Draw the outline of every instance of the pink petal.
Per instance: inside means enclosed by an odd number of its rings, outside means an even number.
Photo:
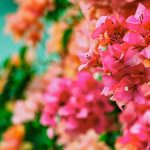
[[[104,24],[106,20],[108,17],[109,16],[101,16],[98,20],[96,24],[96,28],[97,28],[103,24]]]
[[[140,104],[144,104],[145,102],[144,94],[143,96],[142,93],[139,91],[138,91],[134,93],[134,101]]]
[[[142,51],[140,54],[144,56],[145,58],[150,59],[150,46],[147,47],[143,50]]]
[[[128,49],[128,50],[125,54],[124,60],[125,64],[130,65],[137,65],[141,63],[143,61],[139,58],[139,54],[137,50]]]
[[[88,110],[85,108],[81,109],[81,111],[77,114],[77,118],[81,118],[82,119],[87,117],[88,115]]]
[[[135,30],[136,31],[140,29],[141,24],[139,19],[137,19],[133,16],[129,16],[126,20],[126,27],[131,30]]]
[[[99,27],[95,29],[95,31],[91,34],[93,35],[91,35],[93,39],[95,39],[99,37],[100,35],[104,30],[101,25],[100,27],[99,25]]]
[[[141,18],[142,13],[143,15],[146,9],[145,6],[140,3],[139,4],[135,14],[135,17],[139,19],[140,16]]]
[[[54,136],[54,130],[52,128],[48,128],[47,133],[47,134],[49,138],[53,138]]]
[[[132,32],[128,32],[123,38],[123,41],[135,46],[139,46],[137,45],[144,46],[145,45],[145,41],[143,37],[139,34],[136,32],[130,31]]]

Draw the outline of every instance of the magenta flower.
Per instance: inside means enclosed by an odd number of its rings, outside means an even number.
[[[140,105],[136,103],[130,102],[126,107],[124,112],[120,115],[120,122],[122,123],[123,127],[123,136],[119,138],[117,142],[118,142],[125,146],[129,144],[130,144],[138,150],[144,150],[149,149],[150,143],[150,129],[149,131],[150,123],[150,104],[149,102],[145,104],[141,105],[140,103]],[[150,94],[149,95],[150,97]]]
[[[150,67],[147,65],[145,65],[145,60],[148,61],[150,57],[149,42],[150,44],[150,29],[148,27],[150,20],[150,11],[141,4],[140,3],[134,16],[130,16],[125,20],[124,18],[117,15],[115,16],[101,16],[96,25],[96,28],[92,35],[93,41],[97,44],[91,48],[89,52],[91,54],[97,51],[96,60],[92,58],[92,64],[97,65],[93,67],[97,68],[101,70],[103,75],[104,87],[101,93],[107,96],[111,96],[111,99],[117,103],[120,108],[124,105],[131,101],[134,101],[140,104],[146,103],[146,97],[141,89],[143,84],[150,82]],[[89,67],[92,66],[89,61],[85,65]],[[97,64],[97,60],[100,62]],[[93,58],[95,57],[90,57]]]
[[[99,133],[100,132],[108,128],[110,121],[109,116],[108,118],[107,113],[112,111],[113,107],[109,104],[106,97],[102,95],[100,95],[100,91],[102,88],[102,83],[99,82],[95,80],[94,79],[90,73],[85,72],[81,72],[80,74],[79,72],[77,79],[75,80],[63,78],[58,78],[52,81],[47,90],[47,91],[44,96],[45,103],[45,107],[44,107],[41,119],[42,124],[46,125],[47,126],[51,126],[55,129],[59,123],[60,122],[64,122],[65,124],[65,130],[69,133],[81,133],[85,132],[89,129],[93,129]]]

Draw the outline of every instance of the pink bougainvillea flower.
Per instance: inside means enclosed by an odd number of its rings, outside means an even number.
[[[150,11],[147,9],[140,3],[138,6],[138,7],[134,16],[129,16],[126,21],[127,23],[127,27],[132,30],[138,30],[139,32],[143,31],[143,29],[149,30],[149,26],[150,22],[149,19],[150,21]]]
[[[132,102],[130,102],[126,107],[124,112],[120,115],[120,122],[122,123],[123,127],[123,133],[122,137],[118,137],[120,138],[116,142],[122,144],[122,148],[125,147],[130,144],[138,150],[142,150],[149,149],[150,137],[150,130],[149,132],[150,120],[149,116],[150,114],[150,103],[148,102],[145,104],[139,104]]]
[[[137,49],[135,49],[132,47],[128,48],[129,49],[125,52],[124,57],[124,61],[125,65],[130,66],[138,65],[138,64],[142,63],[142,60],[139,53]]]
[[[141,90],[141,88],[142,84],[149,81],[149,73],[150,69],[148,69],[144,68],[144,66],[140,64],[132,67],[127,67],[124,71],[124,69],[121,70],[123,73],[121,78],[121,73],[119,76],[118,73],[115,77],[115,75],[109,76],[110,75],[105,75],[103,79],[104,79],[104,91],[103,89],[102,93],[106,93],[104,94],[107,95],[113,94],[112,98],[111,99],[116,101],[118,105],[123,102],[124,103],[126,103],[130,101],[135,101],[138,103],[143,103],[145,102],[145,98],[144,94]],[[106,77],[106,81],[105,79]]]
[[[89,51],[85,53],[83,53],[83,52],[78,54],[79,58],[80,58],[80,62],[83,64],[79,66],[79,71],[83,70],[84,68],[88,68],[89,66],[92,67],[96,67],[101,65],[101,59],[100,61],[98,51],[94,50],[93,49],[98,45],[95,43],[94,42],[91,46]]]
[[[80,72],[76,80],[72,80],[67,78],[58,78],[52,81],[52,82],[48,87],[47,91],[44,95],[45,105],[42,115],[41,120],[42,124],[53,127],[55,129],[59,123],[60,122],[66,123],[65,124],[65,130],[69,133],[76,134],[85,132],[89,129],[91,128],[98,132],[98,133],[108,128],[110,120],[108,116],[105,113],[110,112],[114,109],[113,108],[108,102],[106,97],[102,95],[100,95],[100,91],[98,91],[102,89],[102,83],[99,82],[94,79],[90,73],[84,72]],[[85,125],[86,122],[86,127]]]
[[[54,77],[55,75],[56,77],[58,72],[58,75],[60,71],[58,70],[57,69],[58,66],[55,66],[53,63],[53,67],[55,67],[55,71],[53,71],[53,68],[49,68],[49,70],[43,74],[35,77],[32,80],[25,91],[25,99],[17,100],[14,105],[13,108],[13,115],[11,119],[13,124],[20,124],[25,123],[29,121],[33,121],[35,118],[37,113],[41,112],[41,111],[43,107],[43,95],[47,89],[47,87],[50,82]]]
[[[13,123],[16,124],[24,123],[25,122],[34,120],[35,118],[36,113],[40,111],[43,105],[42,98],[42,94],[40,93],[35,93],[33,94],[32,92],[32,95],[28,96],[29,97],[25,100],[19,100],[15,103],[13,115],[12,120]]]
[[[96,28],[92,35],[92,38],[95,39],[99,37],[101,38],[101,37],[103,33],[104,38],[109,37],[112,39],[113,38],[115,40],[119,40],[121,37],[120,38],[121,34],[125,31],[121,30],[124,28],[122,28],[124,25],[124,18],[120,16],[115,16],[117,17],[112,16],[108,17],[109,16],[101,16],[98,21],[96,25]]]
[[[132,16],[132,20],[136,24],[130,22],[131,29],[128,25],[130,16],[126,21],[124,18],[117,15],[115,16],[101,16],[96,25],[96,29],[94,31],[92,35],[93,43],[97,43],[91,49],[90,47],[89,53],[92,56],[93,53],[96,52],[96,60],[92,58],[92,64],[95,64],[95,68],[100,70],[102,73],[102,77],[104,81],[104,87],[101,93],[111,97],[112,100],[116,101],[116,102],[121,109],[124,104],[126,104],[131,101],[134,101],[138,103],[142,104],[146,102],[146,98],[141,90],[141,86],[145,83],[150,82],[150,78],[149,77],[150,73],[149,58],[150,53],[149,48],[149,39],[150,31],[147,27],[146,29],[144,24],[150,22],[149,13],[150,15],[149,11],[140,3],[139,6],[135,15],[136,16]],[[83,67],[90,67],[91,64],[87,60],[83,63]],[[138,25],[137,20],[144,21],[139,23],[138,28],[134,25]],[[139,18],[141,15],[146,17]],[[96,63],[98,59],[100,63]]]
[[[101,16],[103,17],[100,17],[98,21],[96,26],[96,30],[93,32],[92,37],[94,39],[99,37],[101,33],[104,33],[107,29],[107,32],[112,32],[115,26],[114,25],[112,21],[109,17],[105,16]]]

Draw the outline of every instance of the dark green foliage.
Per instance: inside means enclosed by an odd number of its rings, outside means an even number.
[[[65,52],[66,54],[67,52],[67,48],[68,50],[67,46],[69,42],[72,32],[72,29],[71,28],[67,28],[69,29],[65,30],[65,33],[64,31],[62,42],[63,48]]]
[[[11,69],[10,74],[9,72],[8,80],[3,90],[1,95],[0,96],[0,100],[1,106],[4,102],[5,104],[5,101],[10,100],[21,98],[21,97],[23,93],[24,89],[29,81],[30,81],[31,77],[31,72],[30,68],[26,67],[17,68],[13,66]]]
[[[109,100],[110,104],[114,106],[114,110],[111,112],[107,114],[111,117],[112,117],[115,122],[116,123],[120,124],[119,123],[118,117],[121,112],[121,111],[117,105],[116,106],[116,102],[110,100],[110,102]]]
[[[39,114],[36,119],[32,122],[29,122],[25,124],[26,132],[25,142],[26,141],[28,141],[32,143],[33,145],[33,150],[62,150],[62,146],[56,144],[57,138],[57,137],[52,138],[54,139],[49,139],[46,132],[47,130],[47,128],[42,126],[39,121]]]
[[[5,60],[2,66],[1,71],[5,71],[7,70],[9,71],[6,83],[1,93],[0,94],[0,138],[2,137],[2,133],[11,125],[11,119],[12,113],[7,110],[6,108],[6,104],[11,100],[15,100],[23,97],[23,92],[34,73],[31,66],[27,64],[25,60],[25,56],[27,49],[26,47],[23,47],[20,52],[20,59],[21,61],[19,66],[14,66],[16,65],[11,64],[11,59],[7,59],[6,62]]]
[[[55,9],[52,11],[48,11],[46,14],[46,18],[47,20],[58,21],[61,16],[63,16],[63,14],[64,14],[66,9],[70,6],[71,6],[70,2],[67,0],[55,0]]]
[[[1,108],[0,106],[0,142],[2,139],[2,135],[5,130],[11,125],[11,115],[12,115],[10,111],[9,113],[8,109],[7,111],[5,107]]]
[[[6,69],[9,69],[9,72],[6,84],[5,85],[3,90],[0,95],[0,106],[4,105],[5,103],[6,102],[10,100],[15,100],[20,98],[24,96],[23,95],[24,90],[34,74],[34,70],[33,70],[32,66],[26,63],[25,56],[27,49],[26,47],[23,47],[20,52],[20,65],[18,66],[12,65],[9,59],[5,62],[4,67],[6,67]]]
[[[107,131],[105,132],[101,134],[100,133],[99,140],[104,142],[112,148],[112,150],[115,150],[115,142],[117,138],[121,135],[121,132],[119,131]],[[114,106],[114,110],[112,112],[108,113],[107,112],[108,117],[113,118],[113,120],[119,128],[120,124],[118,118],[118,117],[121,112],[121,111],[118,107],[115,102],[111,101],[109,102]]]
[[[28,84],[34,76],[36,72],[38,74],[40,69],[44,70],[46,69],[45,67],[49,65],[51,62],[55,61],[59,61],[60,57],[56,54],[53,54],[45,57],[40,60],[40,62],[34,62],[34,64],[28,64],[26,61],[25,56],[28,49],[27,47],[26,47],[21,48],[19,55],[20,61],[19,67],[17,64],[17,66],[11,63],[11,59],[7,59],[2,65],[2,72],[7,70],[9,71],[6,84],[5,85],[3,90],[0,94],[0,140],[2,140],[2,135],[11,124],[11,121],[12,113],[7,110],[6,108],[6,104],[10,101],[16,101],[17,99],[24,98],[24,92]],[[40,124],[39,120],[39,116],[32,122],[25,123],[26,133],[25,141],[31,142],[33,145],[33,150],[62,150],[62,146],[57,145],[56,143],[57,137],[51,140],[47,137],[46,131],[47,129],[41,125]]]
[[[109,146],[113,149],[111,150],[115,150],[115,147],[114,149],[116,139],[120,136],[120,132],[118,131],[110,131],[108,132],[103,133],[99,136],[99,140],[104,142]]]

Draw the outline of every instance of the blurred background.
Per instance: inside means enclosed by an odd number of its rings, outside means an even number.
[[[147,121],[147,114],[149,115],[150,104],[130,103],[136,95],[135,91],[139,88],[144,94],[139,96],[138,101],[149,98],[149,78],[141,78],[149,71],[144,71],[150,67],[149,51],[149,36],[150,12],[145,9],[150,7],[150,0],[49,0],[0,0],[0,150],[149,150],[150,146],[150,133],[148,127],[140,120],[144,115],[146,119],[141,119]],[[137,8],[137,14],[141,13],[138,22],[136,17],[130,22],[133,29],[128,28],[122,22],[118,18],[119,14],[126,18],[135,13]],[[134,35],[135,41],[132,43],[128,37],[128,33],[139,32],[136,30],[132,31],[137,23],[140,22],[139,28],[141,28],[140,32],[144,32],[143,34],[139,33]],[[137,130],[136,124],[140,123],[141,128],[137,131],[140,133],[130,133],[132,127]],[[133,89],[127,86],[135,76],[137,83],[132,85]],[[136,39],[136,36],[140,36],[143,40],[148,41],[144,44]],[[143,72],[139,72],[136,61],[141,60],[138,65],[142,66]],[[147,23],[140,25],[145,14]],[[128,117],[134,113],[133,117],[128,122]],[[125,72],[127,66],[131,71],[128,73]],[[121,56],[127,55],[126,61]],[[137,47],[136,40],[141,44]],[[144,139],[140,138],[139,134],[143,135]],[[128,94],[128,90],[134,90]],[[136,110],[136,107],[144,109]],[[144,136],[141,129],[144,129]],[[127,36],[127,41],[123,40]],[[148,49],[144,48],[148,45]],[[140,51],[136,51],[139,47]],[[118,88],[121,84],[122,88]],[[145,93],[148,93],[146,98]],[[129,56],[131,52],[132,57]],[[125,96],[126,99],[122,101]],[[147,91],[143,92],[146,88]],[[103,17],[104,15],[109,17]]]
[[[14,53],[18,51],[21,45],[21,42],[16,44],[13,39],[10,35],[6,35],[4,30],[6,25],[6,17],[9,13],[14,12],[16,11],[17,7],[17,5],[12,1],[14,0],[1,0],[0,5],[0,63],[5,59]]]

